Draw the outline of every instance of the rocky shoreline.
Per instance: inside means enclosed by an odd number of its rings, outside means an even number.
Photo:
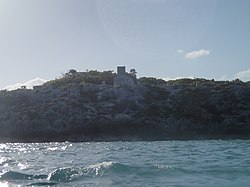
[[[120,86],[117,82],[115,86],[112,83],[117,75],[111,71],[105,72],[89,71],[91,72],[74,72],[66,75],[62,78],[50,81],[41,86],[36,87],[32,90],[24,89],[20,89],[12,91],[0,91],[0,142],[39,142],[62,141],[127,141],[176,140],[201,139],[250,139],[250,83],[238,80],[230,81],[219,81],[200,79],[183,79],[172,81],[165,81],[160,79],[150,78],[143,78],[137,79],[129,75],[135,82],[131,87],[131,79],[123,79],[125,80]],[[100,82],[94,82],[89,80],[97,80]],[[125,83],[128,80],[129,84]]]

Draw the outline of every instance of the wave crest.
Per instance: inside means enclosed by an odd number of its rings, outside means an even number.
[[[98,163],[94,165],[91,165],[87,167],[79,168],[61,168],[57,169],[51,173],[49,174],[47,179],[51,181],[66,182],[70,181],[75,180],[82,177],[91,177],[102,176],[106,173],[118,163],[110,162],[101,162],[103,163]]]
[[[33,184],[40,185],[56,184],[62,182],[68,182],[78,180],[86,179],[95,177],[112,176],[119,175],[121,176],[134,174],[145,175],[159,175],[159,173],[164,173],[164,171],[168,171],[174,168],[160,166],[142,167],[130,166],[114,162],[102,162],[96,164],[85,167],[75,168],[59,168],[55,170],[47,175],[32,175],[11,171],[0,173],[0,180],[8,181],[23,180],[32,181],[31,187]]]

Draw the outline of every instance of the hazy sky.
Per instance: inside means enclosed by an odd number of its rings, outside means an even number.
[[[49,80],[58,77],[63,73],[72,68],[82,72],[87,69],[108,70],[115,70],[117,65],[126,65],[128,70],[133,68],[137,70],[139,76],[152,76],[160,78],[193,77],[202,77],[212,79],[234,79],[238,77],[244,80],[250,80],[250,0],[244,0],[0,0],[0,88],[19,82],[24,82],[38,77]]]

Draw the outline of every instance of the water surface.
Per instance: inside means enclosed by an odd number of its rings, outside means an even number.
[[[0,144],[0,186],[105,186],[248,186],[250,183],[250,141],[246,140],[230,140],[226,141],[218,140],[210,140],[208,141],[171,141],[149,142],[110,142],[72,143],[68,142],[60,143],[36,143],[32,144],[22,143],[18,143]]]

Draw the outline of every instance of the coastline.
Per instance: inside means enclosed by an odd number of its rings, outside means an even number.
[[[118,75],[111,72],[103,72],[91,71],[89,72],[79,73],[75,75],[69,74],[65,77],[48,82],[31,90],[27,89],[20,89],[12,91],[0,91],[0,142],[39,142],[62,141],[129,141],[174,140],[203,139],[250,139],[250,82],[245,83],[239,80],[231,81],[219,81],[200,79],[183,79],[172,81],[166,81],[154,78],[142,78],[138,79],[125,74],[123,78],[119,77],[118,81],[113,85],[114,80]],[[92,79],[86,80],[86,77],[92,75]],[[100,82],[91,82],[90,80],[98,81]]]

